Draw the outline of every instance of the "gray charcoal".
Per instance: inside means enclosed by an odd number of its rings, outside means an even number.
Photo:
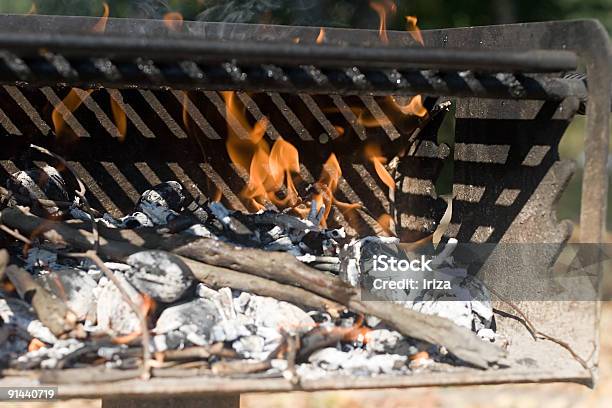
[[[187,334],[179,330],[174,330],[163,334],[154,335],[152,341],[154,351],[158,352],[162,352],[168,350],[184,349],[187,341]]]
[[[37,350],[29,352],[19,357],[11,363],[14,368],[30,369],[39,367],[43,369],[53,369],[58,368],[58,362],[62,360],[62,359],[85,346],[84,342],[74,339],[66,339],[64,340],[58,340],[52,347],[42,347]]]
[[[60,173],[53,167],[46,165],[41,168],[36,168],[15,172],[7,182],[7,188],[17,194],[30,199],[26,202],[19,201],[19,204],[30,205],[34,203],[36,199],[49,199],[57,201],[70,201],[69,195],[66,189],[66,185],[64,180]],[[46,208],[49,213],[54,214],[59,212],[59,208],[56,207]],[[38,207],[34,204],[34,208]]]
[[[57,254],[53,252],[42,249],[34,247],[28,251],[25,268],[27,270],[30,272],[34,272],[41,269],[47,270],[51,270],[60,267],[57,262]]]
[[[248,335],[250,336],[245,336],[232,343],[232,348],[240,355],[245,358],[258,358],[264,351],[264,346],[265,342],[263,338],[259,336],[255,335]]]
[[[189,340],[200,338],[206,341],[210,338],[210,334],[213,327],[221,318],[216,307],[212,301],[207,299],[198,298],[198,299],[166,308],[161,314],[158,319],[154,331],[157,334],[164,334],[179,329],[183,330],[187,333]]]
[[[165,225],[174,218],[178,217],[178,212],[182,211],[183,203],[185,198],[182,187],[177,181],[169,181],[157,185],[151,189],[144,192],[137,203],[135,211],[144,213],[155,225]]]
[[[203,298],[212,299],[217,296],[218,296],[218,292],[215,290],[207,286],[203,283],[198,283],[196,286],[196,296]]]
[[[97,306],[96,310],[98,327],[99,330],[108,331],[118,335],[125,335],[140,331],[140,326],[138,317],[132,310],[119,291],[111,281],[104,277],[98,282],[98,287],[94,290],[94,294],[97,298]],[[139,293],[125,278],[121,273],[116,272],[115,276],[119,281],[122,287],[127,293],[130,299],[137,304],[142,304],[143,298]]]
[[[26,333],[30,336],[37,338],[42,341],[49,344],[55,343],[57,339],[48,328],[41,323],[37,318],[34,312],[28,304],[20,299],[10,298],[0,298],[0,320],[3,324],[15,327],[19,332]]]
[[[166,181],[155,186],[150,190],[145,191],[142,195],[137,206],[144,201],[157,204],[176,212],[180,212],[183,208],[185,197],[184,191],[182,186],[179,182],[173,181]]]
[[[371,353],[384,353],[404,355],[410,355],[415,353],[419,350],[415,346],[398,332],[384,329],[370,331],[366,335],[366,350]]]
[[[168,303],[174,302],[180,299],[192,285],[194,281],[192,273],[180,258],[167,252],[162,251],[150,250],[136,253],[128,257],[127,262],[132,268],[125,273],[127,280],[139,290],[157,300]]]
[[[64,268],[37,276],[36,281],[48,291],[64,301],[67,305],[75,314],[78,320],[84,320],[93,305],[93,291],[97,286],[97,282],[88,275],[88,273],[75,268],[65,267]]]

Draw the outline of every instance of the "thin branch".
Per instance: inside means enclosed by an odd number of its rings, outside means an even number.
[[[515,304],[508,300],[490,287],[486,288],[503,303],[507,305],[519,315],[519,317],[513,316],[524,323],[525,326],[536,342],[538,338],[550,341],[560,346],[568,351],[571,355],[581,366],[587,370],[591,370],[591,367],[586,360],[579,356],[569,343],[552,336],[539,330],[536,326],[522,310]],[[593,353],[590,354],[589,359],[592,357]]]
[[[0,224],[0,229],[18,240],[23,242],[28,245],[32,245],[32,241],[23,235],[17,230],[13,230],[3,224]]]

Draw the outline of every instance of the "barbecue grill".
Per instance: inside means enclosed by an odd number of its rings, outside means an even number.
[[[228,127],[239,136],[249,130],[228,112],[219,91],[234,90],[251,123],[268,117],[267,140],[286,139],[300,150],[301,176],[313,182],[328,154],[335,152],[344,174],[337,191],[340,200],[365,205],[357,220],[348,220],[337,210],[329,222],[360,235],[380,233],[379,216],[392,213],[398,234],[404,241],[416,241],[433,233],[446,209],[446,202],[435,195],[435,185],[445,163],[453,165],[452,214],[446,235],[462,242],[495,243],[549,243],[562,247],[572,233],[569,221],[556,221],[554,205],[575,171],[573,163],[559,158],[558,144],[567,126],[578,112],[587,113],[580,235],[582,243],[600,243],[606,212],[607,172],[612,56],[608,35],[596,20],[520,24],[423,31],[424,47],[405,32],[388,32],[389,44],[382,45],[376,31],[325,28],[325,42],[317,44],[320,28],[218,23],[185,22],[178,31],[157,20],[108,19],[105,34],[92,33],[97,18],[4,15],[0,17],[0,119],[3,148],[0,152],[0,182],[23,166],[30,143],[46,147],[65,156],[88,186],[91,206],[119,215],[134,207],[140,192],[166,179],[180,180],[194,199],[219,194],[226,207],[246,211],[249,205],[238,195],[246,183],[244,171],[230,163],[225,152]],[[305,381],[296,386],[283,379],[163,378],[60,386],[60,397],[104,397],[105,407],[119,405],[119,397],[157,398],[206,396],[217,404],[235,404],[238,393],[249,392],[564,381],[593,384],[596,379],[599,307],[596,302],[532,302],[521,305],[533,322],[561,338],[588,361],[587,369],[556,343],[534,340],[521,323],[509,317],[498,318],[498,329],[509,337],[512,366],[488,372],[462,366],[448,372],[399,377],[340,378]],[[369,162],[360,155],[364,145],[374,140],[390,158],[403,148],[410,150],[395,166],[395,191],[390,196]],[[430,114],[425,117],[407,116],[386,108],[387,96],[408,97],[421,93]],[[438,141],[438,130],[447,110],[446,100],[453,100],[455,121],[454,155],[451,159],[449,147]],[[379,125],[366,127],[357,119],[355,107],[373,117]],[[542,255],[542,265],[554,263],[559,250]],[[512,285],[513,277],[506,272],[495,277]],[[4,378],[0,385],[10,385],[16,379]],[[583,67],[587,75],[570,75]],[[416,138],[409,138],[415,128],[421,129]]]

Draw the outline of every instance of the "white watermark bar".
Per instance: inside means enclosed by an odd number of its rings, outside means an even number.
[[[58,398],[58,387],[36,386],[38,387],[0,387],[0,401],[46,401],[53,400]]]

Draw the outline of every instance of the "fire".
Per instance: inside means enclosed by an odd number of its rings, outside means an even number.
[[[410,34],[419,44],[424,45],[424,41],[420,30],[417,25],[417,17],[413,16],[406,16],[406,20],[408,25],[407,31],[408,30]]]
[[[92,32],[99,33],[103,33],[105,32],[108,19],[110,10],[109,5],[105,2],[103,2],[103,7],[104,9],[102,17],[100,18],[92,28]]]
[[[374,165],[376,173],[384,184],[392,190],[395,190],[395,183],[393,178],[388,172],[384,166],[386,164],[387,160],[382,154],[379,146],[374,144],[370,144],[365,146],[364,153],[367,159]]]
[[[383,2],[378,2],[372,1],[369,3],[371,8],[376,11],[379,15],[380,24],[379,25],[379,37],[381,41],[385,44],[389,44],[389,39],[387,33],[386,27],[387,13],[396,13],[396,4],[388,0]]]
[[[395,236],[396,235],[394,231],[394,221],[390,214],[383,214],[377,219],[377,223],[380,225],[384,232],[391,236]]]
[[[62,103],[68,112],[73,112],[81,105],[83,101],[79,96],[73,88],[62,101]],[[65,120],[57,106],[52,110],[52,122],[53,122],[56,135],[60,135],[64,132],[65,124]],[[93,90],[87,90],[87,93],[90,94]]]
[[[181,30],[183,23],[183,15],[179,12],[167,12],[163,18],[164,24],[169,30],[177,32]]]
[[[322,26],[320,29],[320,31],[316,39],[316,43],[318,44],[322,44],[325,40],[325,30]]]
[[[110,104],[112,113],[114,120],[115,125],[119,131],[120,137],[119,139],[122,143],[125,139],[127,131],[127,119],[126,114],[124,110],[114,98],[110,97]]]
[[[317,211],[321,211],[324,205],[324,211],[321,223],[322,228],[327,226],[327,219],[331,211],[332,204],[338,207],[342,213],[346,215],[352,211],[362,206],[359,204],[353,204],[345,203],[336,199],[334,195],[338,185],[342,173],[341,168],[336,156],[333,152],[323,166],[319,179],[315,184],[316,193],[311,197],[316,206]]]
[[[36,338],[32,338],[32,339],[28,345],[28,352],[30,352],[38,350],[43,347],[45,347],[45,344],[40,340]]]
[[[276,139],[271,149],[264,137],[268,124],[268,120],[264,118],[251,127],[246,118],[243,110],[238,104],[234,92],[222,92],[226,104],[227,118],[234,117],[248,132],[248,138],[240,138],[228,125],[228,137],[226,145],[228,153],[232,162],[248,171],[249,177],[247,185],[241,193],[242,197],[248,200],[249,206],[256,211],[264,208],[265,202],[270,202],[280,207],[290,207],[297,204],[299,197],[292,178],[294,173],[299,173],[299,154],[295,147],[281,138]],[[285,191],[285,199],[279,199],[276,193]]]
[[[416,95],[406,104],[401,104],[396,98],[392,97],[388,97],[389,101],[394,108],[399,111],[405,115],[408,115],[420,117],[424,117],[428,112],[423,104],[421,95]]]

